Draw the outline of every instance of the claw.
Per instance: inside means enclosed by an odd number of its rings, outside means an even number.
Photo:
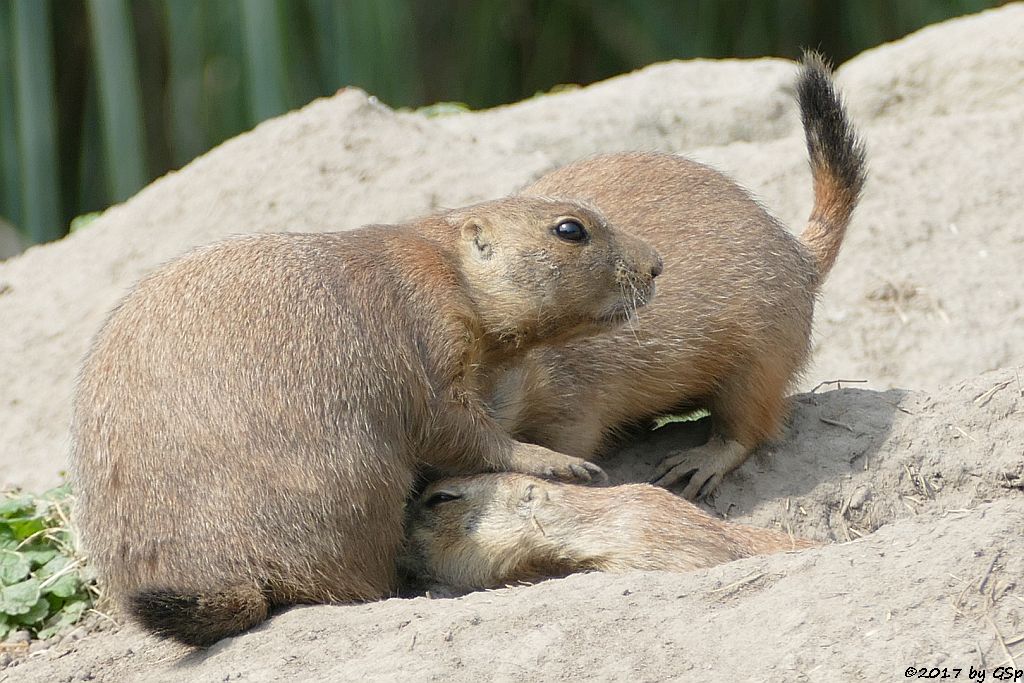
[[[583,466],[587,469],[590,476],[590,481],[603,484],[608,483],[609,478],[606,472],[600,467],[589,462],[585,462]]]
[[[583,465],[575,464],[575,463],[568,466],[575,479],[585,482],[591,482],[591,475],[587,468]]]
[[[676,466],[678,467],[669,468],[666,472],[657,474],[651,479],[651,484],[665,488],[669,488],[681,482],[689,482],[693,480],[699,469],[695,467],[687,468],[683,466]]]
[[[716,489],[723,479],[722,475],[718,473],[711,473],[705,477],[698,471],[691,479],[681,494],[689,500],[694,501],[704,498],[712,493]]]

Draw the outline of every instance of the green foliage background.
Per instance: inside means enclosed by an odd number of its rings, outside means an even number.
[[[147,182],[260,121],[348,85],[358,85],[392,106],[417,106],[436,101],[458,101],[477,108],[515,101],[562,83],[588,83],[656,61],[674,58],[772,55],[795,58],[803,47],[819,48],[838,63],[871,46],[902,36],[924,25],[1000,3],[983,0],[0,0],[0,216],[15,225],[30,242],[60,238],[74,217],[128,198]]]

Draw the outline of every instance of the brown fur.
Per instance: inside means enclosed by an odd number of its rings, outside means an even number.
[[[659,281],[659,298],[629,327],[564,346],[539,349],[491,379],[490,404],[494,415],[516,438],[591,459],[622,428],[670,411],[706,406],[712,413],[713,435],[708,444],[662,463],[659,484],[666,485],[690,478],[683,494],[691,498],[714,489],[724,475],[742,463],[754,448],[777,435],[787,411],[786,394],[808,358],[814,303],[822,281],[834,262],[865,177],[864,152],[834,90],[829,71],[818,56],[807,55],[797,85],[814,180],[815,205],[801,240],[794,237],[742,189],[716,170],[679,156],[651,153],[612,154],[581,161],[549,173],[524,190],[521,194],[571,197],[594,203],[617,225],[655,244],[665,260],[665,275]]]
[[[407,544],[401,559],[404,572],[416,582],[458,589],[478,589],[590,570],[613,572],[640,570],[691,571],[750,556],[811,547],[815,544],[771,530],[721,521],[664,489],[641,483],[610,487],[589,487],[557,483],[519,474],[486,474],[445,480],[431,484],[407,511]]]
[[[402,536],[402,510],[418,465],[451,473],[510,470],[586,481],[602,472],[580,459],[513,441],[487,413],[477,387],[479,374],[540,344],[610,329],[649,299],[661,263],[651,247],[608,226],[600,214],[574,202],[510,197],[399,226],[373,226],[346,233],[261,235],[230,240],[196,250],[141,281],[112,314],[85,359],[74,403],[72,465],[79,501],[76,513],[84,544],[110,595],[151,630],[201,646],[261,622],[275,605],[380,599],[395,589],[395,558]],[[590,235],[584,242],[568,243],[552,231],[566,217],[581,222]]]

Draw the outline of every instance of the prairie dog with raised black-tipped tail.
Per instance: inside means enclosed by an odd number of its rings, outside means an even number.
[[[759,445],[777,436],[787,411],[786,394],[809,356],[814,302],[824,279],[834,263],[866,177],[865,152],[837,94],[829,69],[817,54],[806,54],[796,84],[814,182],[814,204],[808,224],[797,239],[731,179],[706,166],[673,154],[627,153],[598,156],[552,171],[522,191],[523,195],[569,197],[594,203],[615,225],[653,243],[664,258],[665,274],[659,281],[659,296],[631,328],[559,346],[539,348],[495,377],[489,401],[496,418],[517,438],[585,458],[594,458],[616,432],[660,414],[698,407],[710,408],[713,429],[709,443],[665,460],[655,478],[663,486],[685,481],[684,495],[691,499],[711,491]]]

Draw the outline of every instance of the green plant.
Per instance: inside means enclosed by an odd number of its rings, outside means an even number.
[[[676,423],[694,422],[710,416],[710,411],[703,408],[698,408],[682,414],[673,414],[658,416],[653,421],[652,430],[659,429],[669,424]]]
[[[39,496],[34,496],[18,492],[9,492],[0,503],[0,638],[14,630],[26,630],[41,639],[49,638],[78,621],[92,605],[96,596],[95,584],[83,559],[76,553],[73,533],[68,522],[71,500],[67,484]]]
[[[86,227],[92,223],[103,214],[101,212],[90,212],[76,217],[70,221],[69,233],[73,233]]]

